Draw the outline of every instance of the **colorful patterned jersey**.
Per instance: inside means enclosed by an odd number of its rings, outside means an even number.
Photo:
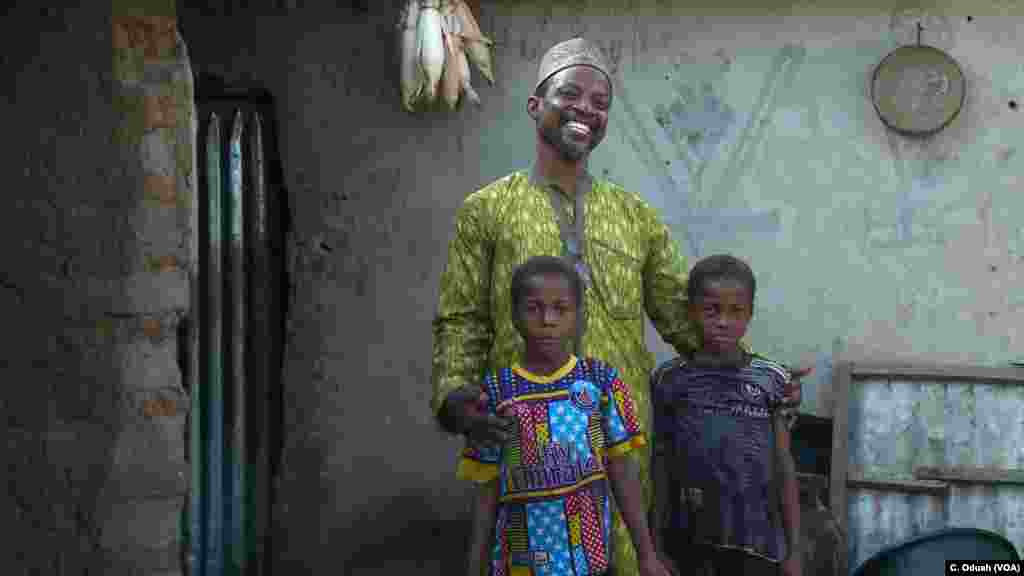
[[[784,553],[784,533],[782,528],[777,483],[773,481],[775,447],[773,419],[778,416],[790,375],[780,364],[754,357],[746,368],[738,369],[707,369],[695,367],[677,359],[657,371],[653,380],[654,432],[659,454],[663,454],[668,463],[671,506],[666,535],[667,542],[712,544],[719,547],[736,548],[777,562]]]
[[[567,364],[550,376],[540,377],[517,367],[503,369],[485,378],[489,412],[493,414],[508,405],[517,424],[510,440],[498,450],[468,444],[459,463],[458,477],[485,483],[497,479],[500,484],[496,534],[490,572],[495,576],[588,576],[606,573],[611,558],[611,523],[610,494],[606,473],[608,459],[645,444],[633,397],[614,369],[597,360],[571,357]]]

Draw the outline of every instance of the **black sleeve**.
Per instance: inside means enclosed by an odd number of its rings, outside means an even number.
[[[446,400],[437,414],[437,421],[442,430],[453,435],[460,435],[461,431],[456,430],[456,421],[454,413],[449,403]]]

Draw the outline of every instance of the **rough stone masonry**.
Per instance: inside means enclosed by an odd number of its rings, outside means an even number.
[[[4,191],[0,213],[0,249],[5,265],[0,273],[4,386],[0,408],[6,418],[7,511],[0,564],[5,575],[180,574],[178,521],[188,488],[183,437],[188,404],[177,363],[175,329],[189,302],[190,240],[193,181],[192,80],[184,45],[176,35],[173,3],[116,2],[69,9],[43,9],[25,2],[8,9],[0,39],[0,66],[8,103],[2,109],[7,159],[0,167]]]

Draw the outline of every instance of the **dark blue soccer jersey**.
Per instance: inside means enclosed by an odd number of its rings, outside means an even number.
[[[783,399],[784,389],[790,378],[789,372],[777,363],[755,357],[747,367],[720,369],[697,368],[678,359],[657,373],[652,392],[654,415],[654,439],[659,451],[663,449],[669,470],[670,515],[666,535],[666,545],[696,543],[738,549],[775,561],[783,557],[785,543],[773,474],[774,441],[773,418]]]

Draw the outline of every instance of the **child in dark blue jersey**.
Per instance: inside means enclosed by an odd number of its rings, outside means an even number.
[[[731,256],[717,254],[696,263],[688,280],[689,315],[702,336],[702,346],[690,357],[679,357],[660,366],[651,379],[654,414],[654,451],[652,466],[655,489],[654,531],[656,549],[679,567],[700,576],[747,575],[800,576],[801,568],[799,545],[799,496],[794,462],[790,454],[790,429],[794,414],[782,401],[792,375],[782,365],[747,353],[739,346],[752,316],[756,283],[749,265]]]

